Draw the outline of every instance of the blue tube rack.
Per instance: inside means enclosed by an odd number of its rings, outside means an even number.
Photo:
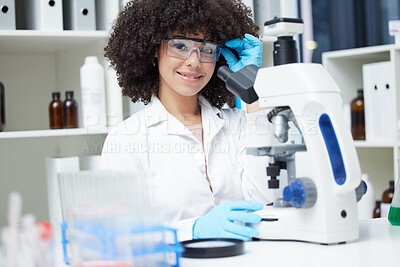
[[[158,244],[150,248],[146,247],[136,247],[131,253],[133,258],[141,257],[145,257],[149,255],[164,254],[174,254],[175,258],[175,264],[170,264],[166,262],[156,265],[159,267],[179,267],[179,259],[184,251],[177,239],[177,229],[161,226],[152,226],[150,227],[146,227],[132,228],[128,234],[133,236],[143,234],[147,234],[159,232],[165,235],[168,233],[172,234],[174,241],[172,244]],[[113,244],[113,240],[117,237],[127,233],[126,232],[110,231],[94,225],[87,227],[87,225],[78,223],[74,225],[80,230],[98,238],[100,240],[105,241],[109,244]],[[61,224],[61,238],[64,260],[67,265],[70,265],[70,258],[68,255],[68,251],[67,247],[70,242],[67,238],[68,223],[64,221]],[[105,255],[105,248],[103,247],[98,248],[87,246],[85,248],[97,251],[100,255]],[[118,259],[118,254],[111,248],[112,252],[111,258]]]

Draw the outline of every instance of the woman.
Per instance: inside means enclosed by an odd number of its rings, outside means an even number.
[[[238,0],[137,0],[128,3],[117,19],[104,54],[117,71],[118,81],[123,93],[135,102],[140,100],[147,104],[145,108],[124,121],[107,138],[103,147],[102,164],[105,168],[120,170],[152,170],[155,182],[153,193],[158,203],[164,205],[173,226],[179,229],[179,239],[218,237],[231,237],[245,240],[258,235],[257,230],[233,222],[256,223],[261,221],[261,216],[245,211],[254,211],[262,208],[263,204],[243,200],[258,200],[267,203],[269,197],[262,194],[266,192],[265,175],[256,175],[257,169],[250,164],[245,154],[246,143],[249,137],[249,125],[255,125],[256,117],[264,115],[257,106],[247,106],[248,115],[237,109],[220,109],[225,104],[232,106],[235,97],[226,90],[224,83],[216,76],[217,68],[227,63],[234,72],[249,64],[261,65],[262,43],[254,36],[258,28],[250,18],[250,10]],[[220,48],[224,45],[237,51],[239,59],[228,48]],[[227,61],[220,56],[221,52]],[[251,138],[258,137],[253,133]]]

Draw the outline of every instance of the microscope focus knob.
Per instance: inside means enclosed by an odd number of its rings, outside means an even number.
[[[317,191],[314,183],[311,179],[307,178],[299,178],[301,179],[296,179],[292,181],[289,185],[284,188],[283,195],[284,201],[288,203],[297,208],[308,208],[312,207],[315,203],[317,198]]]

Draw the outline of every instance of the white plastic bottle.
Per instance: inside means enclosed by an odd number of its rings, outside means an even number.
[[[368,174],[362,174],[362,179],[367,185],[367,190],[366,192],[361,199],[357,204],[358,214],[358,219],[361,220],[372,219],[373,217],[373,211],[375,206],[374,195],[374,191],[373,187],[368,178]]]
[[[95,56],[88,56],[80,69],[80,79],[82,107],[83,122],[83,126],[88,129],[97,129],[97,130],[106,128],[106,116],[105,93],[105,87],[104,70],[103,66],[99,64],[98,58]]]

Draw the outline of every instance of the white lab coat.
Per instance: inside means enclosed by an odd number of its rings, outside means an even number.
[[[118,170],[151,170],[154,176],[151,191],[156,205],[162,206],[171,226],[178,228],[178,240],[192,239],[192,230],[195,220],[208,212],[217,205],[223,202],[245,199],[265,203],[271,202],[273,197],[267,187],[266,169],[268,157],[255,157],[246,155],[245,149],[249,142],[252,146],[267,145],[270,137],[267,119],[263,111],[246,115],[243,111],[235,109],[219,109],[213,106],[203,97],[199,94],[199,102],[201,109],[204,147],[185,126],[168,112],[157,97],[153,96],[151,102],[142,110],[125,120],[109,133],[104,144],[101,159],[102,168]],[[206,177],[206,169],[212,186],[212,193]]]

